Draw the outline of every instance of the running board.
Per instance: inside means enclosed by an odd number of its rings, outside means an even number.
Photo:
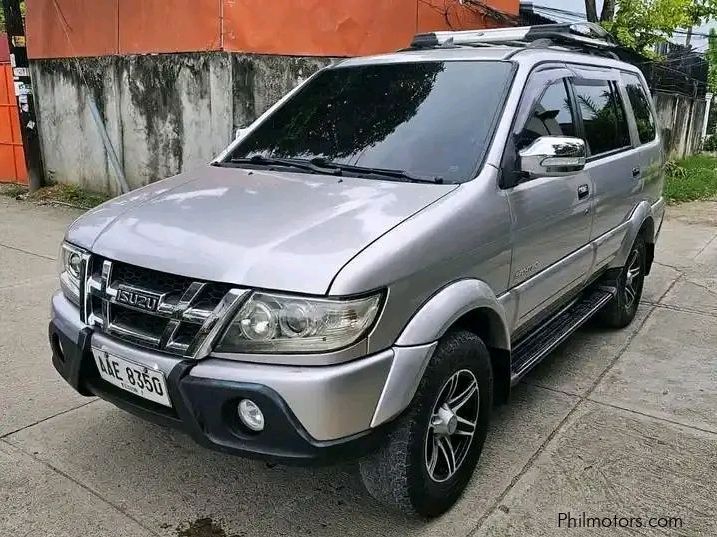
[[[613,287],[599,286],[587,291],[570,305],[545,322],[535,331],[519,342],[513,350],[511,361],[511,383],[515,384],[528,372],[569,336],[587,321],[616,295],[617,290]]]

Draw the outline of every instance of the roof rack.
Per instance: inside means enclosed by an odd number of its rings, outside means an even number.
[[[418,34],[412,40],[410,49],[440,48],[462,46],[497,46],[501,45],[529,47],[561,45],[601,52],[613,56],[610,52],[613,48],[619,50],[620,46],[613,36],[596,23],[551,24],[494,29],[457,31],[446,31]]]

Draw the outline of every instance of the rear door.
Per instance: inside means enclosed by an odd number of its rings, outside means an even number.
[[[662,196],[663,178],[663,152],[657,133],[655,115],[648,92],[641,76],[636,73],[628,72],[622,72],[622,81],[627,98],[625,102],[632,111],[628,116],[633,117],[637,136],[639,163],[642,182],[642,192],[641,199],[645,199],[651,203],[655,203]]]
[[[592,254],[588,245],[591,225],[591,187],[589,175],[582,171],[569,176],[525,178],[507,191],[512,216],[513,254],[511,273],[512,294],[517,302],[516,328],[555,302],[565,293],[582,282],[592,261]],[[529,81],[517,116],[513,140],[516,147],[506,149],[514,154],[540,136],[577,136],[576,111],[571,97],[568,79],[571,75],[566,69],[552,69],[534,74]]]
[[[581,68],[576,70],[572,83],[582,126],[582,133],[588,147],[588,160],[585,170],[590,176],[593,185],[594,207],[591,240],[597,242],[597,254],[592,271],[598,270],[610,261],[619,248],[627,229],[627,222],[639,198],[642,187],[642,172],[639,152],[635,149],[624,96],[620,86],[620,72],[612,69]]]

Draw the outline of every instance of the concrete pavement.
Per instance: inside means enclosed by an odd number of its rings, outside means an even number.
[[[589,326],[574,336],[519,384],[509,405],[499,408],[481,461],[466,495],[450,513],[432,522],[412,520],[382,508],[363,491],[353,465],[316,469],[289,468],[217,454],[200,448],[182,434],[148,424],[100,400],[78,397],[51,367],[46,338],[49,297],[56,285],[54,258],[65,228],[79,213],[68,209],[41,207],[0,197],[0,522],[0,536],[160,536],[303,535],[348,536],[381,535],[520,536],[579,535],[717,535],[717,202],[703,202],[670,208],[638,317],[628,329],[612,332]],[[618,522],[633,517],[632,528],[565,530],[567,512],[579,526],[582,514]],[[679,529],[648,527],[652,516],[674,525],[669,517],[681,517]]]

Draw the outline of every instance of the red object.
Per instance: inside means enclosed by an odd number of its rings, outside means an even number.
[[[119,41],[119,54],[133,54],[151,52],[217,51],[221,49],[220,34],[221,8],[221,0],[151,0],[120,0],[118,9]]]
[[[392,51],[407,46],[415,33],[436,30],[480,28],[505,24],[491,18],[483,9],[453,0],[290,0],[88,0],[35,0],[29,2],[26,22],[29,54],[32,59],[61,57],[219,50],[239,52],[307,56],[351,56]],[[513,15],[518,14],[519,0],[485,0],[485,6]]]
[[[7,63],[1,63],[0,68],[0,182],[6,182],[27,184],[27,173],[19,124],[19,118],[15,94],[11,66]]]
[[[4,63],[9,62],[9,48],[8,46],[7,35],[3,33],[0,33],[0,63]]]

